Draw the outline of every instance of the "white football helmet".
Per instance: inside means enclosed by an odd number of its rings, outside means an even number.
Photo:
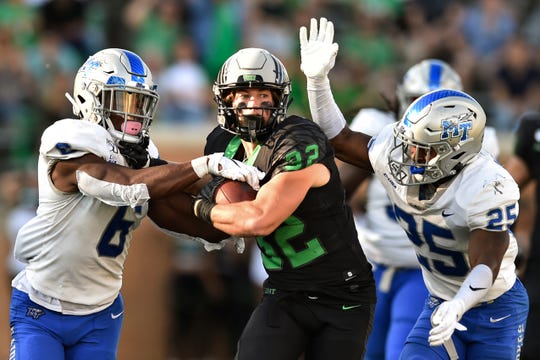
[[[445,62],[437,59],[426,59],[414,65],[408,69],[403,78],[401,83],[397,87],[396,91],[399,104],[399,116],[401,117],[407,108],[415,99],[428,92],[442,88],[457,90],[463,91],[461,79],[457,72]]]
[[[428,93],[415,100],[408,108],[400,121],[394,125],[394,147],[390,152],[388,160],[391,172],[396,181],[402,185],[416,185],[433,183],[439,180],[456,174],[481,150],[486,119],[484,111],[479,103],[469,95],[461,91],[446,89],[440,89]]]
[[[282,62],[268,51],[260,48],[246,48],[237,52],[228,58],[221,68],[213,87],[214,99],[218,105],[218,112],[217,119],[220,126],[247,141],[254,142],[263,141],[272,131],[275,125],[284,119],[289,103],[289,98],[291,90],[291,86],[288,74]],[[274,107],[263,107],[264,109],[273,111],[270,120],[265,124],[261,116],[241,122],[238,119],[236,110],[227,98],[235,89],[255,88],[268,89],[272,91],[274,102]]]
[[[153,82],[152,75],[148,67],[139,56],[132,52],[123,49],[109,48],[100,51],[89,57],[79,70],[75,78],[74,85],[73,97],[66,93],[66,97],[72,102],[74,114],[84,120],[97,123],[106,128],[115,139],[132,143],[140,143],[147,134],[155,114],[159,96],[156,91],[157,87]],[[111,116],[118,116],[124,121],[119,129],[114,126]]]

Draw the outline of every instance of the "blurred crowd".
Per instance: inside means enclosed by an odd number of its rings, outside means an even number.
[[[293,87],[291,113],[310,117],[305,88],[305,81],[299,67],[298,28],[309,25],[309,18],[324,16],[333,21],[340,50],[331,78],[333,90],[339,105],[350,121],[359,108],[367,106],[383,108],[394,104],[396,82],[407,68],[425,58],[438,58],[446,61],[463,77],[465,89],[481,102],[488,114],[488,123],[502,133],[513,133],[518,116],[526,111],[540,109],[540,3],[533,0],[459,0],[134,0],[126,1],[86,0],[5,0],[0,2],[0,186],[0,209],[7,238],[12,240],[18,226],[34,213],[37,198],[34,174],[41,132],[54,121],[72,116],[72,108],[63,93],[72,91],[75,73],[88,56],[105,47],[126,48],[139,54],[151,68],[160,96],[159,113],[154,126],[211,124],[215,123],[215,108],[211,91],[212,83],[222,63],[239,48],[250,46],[265,48],[280,58],[290,72]],[[230,319],[221,319],[230,336],[230,348],[234,349],[234,341],[252,309],[260,283],[260,268],[250,266],[249,251],[243,257],[226,253],[206,255],[200,247],[180,241],[177,245],[176,276],[172,288],[179,320],[175,335],[186,340],[177,347],[194,346],[201,356],[208,347],[205,343],[205,324],[218,314],[234,312]],[[219,264],[219,288],[208,269]],[[21,265],[10,258],[10,275]]]

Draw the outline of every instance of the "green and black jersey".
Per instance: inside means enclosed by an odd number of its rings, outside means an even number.
[[[344,190],[341,184],[331,145],[326,137],[317,125],[310,120],[291,115],[276,126],[273,132],[264,143],[260,144],[250,159],[244,159],[244,150],[238,137],[217,126],[208,136],[204,153],[225,152],[227,156],[248,162],[266,173],[262,186],[273,177],[282,172],[300,170],[316,163],[324,164],[331,172],[330,181],[322,187],[310,189],[298,208],[270,235],[256,238],[262,253],[262,260],[269,277],[264,286],[279,289],[283,291],[300,291],[321,293],[340,300],[348,300],[372,302],[375,296],[371,266],[367,261],[359,243],[351,211],[345,202]]]

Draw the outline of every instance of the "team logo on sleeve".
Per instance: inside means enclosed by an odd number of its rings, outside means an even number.
[[[503,194],[504,185],[502,181],[503,177],[499,175],[497,175],[495,179],[489,180],[484,181],[483,189],[490,189],[492,190],[494,195],[498,195]]]

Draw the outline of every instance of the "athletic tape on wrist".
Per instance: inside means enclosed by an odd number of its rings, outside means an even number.
[[[209,223],[212,224],[211,216],[211,212],[212,210],[216,205],[216,203],[203,199],[196,199],[194,205],[194,213],[196,216]]]
[[[192,168],[199,178],[201,178],[208,174],[208,157],[206,156],[201,156],[203,157],[196,158],[191,161]]]

